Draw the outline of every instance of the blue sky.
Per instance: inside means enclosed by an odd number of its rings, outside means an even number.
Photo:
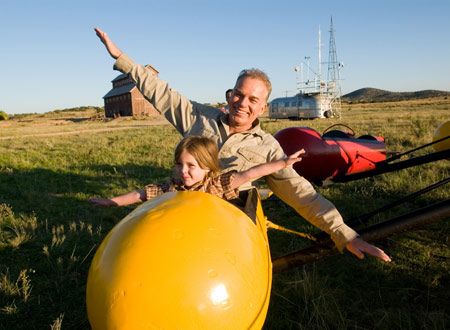
[[[346,64],[340,76],[344,94],[366,86],[394,91],[413,91],[427,89],[450,90],[450,0],[389,0],[367,1],[361,0],[331,1],[265,1],[147,0],[72,1],[52,0],[0,0],[0,63],[2,75],[0,82],[0,109],[12,114],[17,113],[42,112],[87,105],[103,106],[103,97],[110,89],[112,80],[118,73],[112,70],[113,61],[95,35],[93,27],[97,26],[106,31],[121,49],[141,64],[153,64],[160,72],[160,77],[192,100],[214,103],[224,101],[224,90],[233,86],[237,75],[242,68],[259,67],[269,74],[273,85],[272,98],[283,96],[287,90],[291,94],[295,91],[296,77],[293,67],[310,55],[312,67],[317,59],[317,36],[320,25],[322,33],[323,61],[328,58],[329,17],[333,16],[338,59]]]

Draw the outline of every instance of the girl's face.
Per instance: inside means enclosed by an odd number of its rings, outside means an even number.
[[[175,171],[186,187],[190,187],[199,182],[203,180],[206,175],[209,171],[201,168],[197,161],[191,154],[184,150],[181,154],[175,167]]]

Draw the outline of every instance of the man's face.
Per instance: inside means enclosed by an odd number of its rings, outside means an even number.
[[[238,80],[228,101],[229,109],[229,124],[231,129],[235,131],[242,131],[250,129],[253,123],[265,110],[267,102],[268,91],[266,85],[261,80],[249,77],[245,77]]]

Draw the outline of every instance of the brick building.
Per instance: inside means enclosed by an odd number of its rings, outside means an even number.
[[[158,114],[154,107],[148,102],[137,88],[135,83],[131,79],[128,74],[121,74],[112,81],[113,88],[103,97],[104,101],[105,116],[111,118],[122,116],[138,116]],[[150,69],[156,76],[159,72],[150,65],[145,66]]]

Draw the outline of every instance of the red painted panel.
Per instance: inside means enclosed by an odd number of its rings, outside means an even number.
[[[290,154],[302,148],[305,148],[306,153],[301,162],[294,164],[294,169],[301,175],[312,182],[319,183],[326,179],[342,176],[352,173],[362,172],[375,168],[375,163],[386,160],[386,156],[384,139],[380,137],[365,136],[362,138],[355,138],[341,131],[337,131],[338,134],[328,134],[324,137],[314,129],[306,127],[290,127],[277,132],[274,136],[278,141],[286,154]]]

